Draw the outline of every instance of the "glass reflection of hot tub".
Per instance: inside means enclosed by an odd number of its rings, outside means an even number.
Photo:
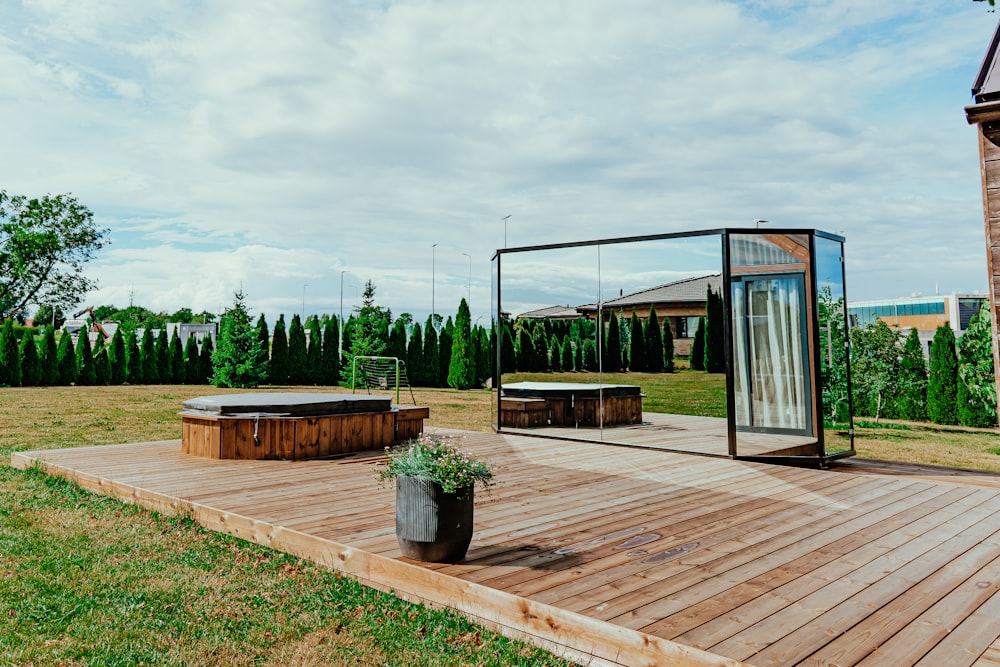
[[[520,428],[547,426],[592,427],[642,423],[642,395],[640,386],[587,383],[537,382],[521,382],[502,385],[501,410],[501,426]]]

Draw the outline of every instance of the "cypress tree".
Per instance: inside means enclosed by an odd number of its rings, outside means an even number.
[[[30,387],[38,386],[41,382],[41,365],[33,335],[29,331],[25,331],[22,337],[19,353],[21,384],[23,386]]]
[[[263,366],[269,369],[270,359],[270,345],[271,345],[269,328],[263,313],[261,313],[257,321],[255,328],[255,333],[260,344],[256,349],[258,354],[258,358],[255,363]],[[205,376],[205,382],[210,378],[212,373],[208,372]]]
[[[450,315],[442,329],[439,338],[439,365],[438,386],[451,386],[449,379],[451,371],[451,361],[455,326]],[[471,317],[470,319],[469,344],[470,346],[468,350],[474,380],[474,352],[471,347]]]
[[[645,325],[646,362],[648,372],[661,373],[664,369],[663,333],[655,309],[651,306]]]
[[[407,356],[406,351],[407,343],[406,326],[403,320],[397,319],[394,323],[390,331],[387,352],[388,355],[405,361]]]
[[[649,370],[646,347],[646,333],[637,313],[633,310],[632,316],[630,322],[630,370],[634,372],[644,372]]]
[[[414,322],[410,335],[407,351],[406,360],[410,382],[414,385],[421,385],[424,374],[423,368],[424,364],[423,357],[423,342],[422,331],[419,323]]]
[[[268,381],[272,385],[288,384],[290,367],[289,348],[283,313],[275,324],[272,336]]]
[[[904,344],[900,361],[900,392],[897,398],[897,405],[896,414],[902,419],[920,421],[927,419],[927,369],[918,330],[914,327],[910,331]]]
[[[725,343],[724,320],[724,304],[720,293],[715,293],[709,285],[707,289],[707,299],[704,338],[704,353],[705,357],[704,370],[710,373],[725,373]]]
[[[17,386],[21,385],[20,368],[20,360],[17,340],[13,328],[13,320],[7,319],[0,330],[0,385]]]
[[[532,372],[536,370],[534,347],[530,333],[523,327],[518,330],[516,350],[516,368],[517,372]]]
[[[200,359],[200,353],[196,336],[190,334],[184,346],[184,356],[183,361],[184,377],[183,382],[186,384],[204,384],[204,379],[202,376],[202,367]]]
[[[612,309],[608,323],[607,346],[607,351],[602,365],[604,372],[620,372],[622,369],[622,352],[620,326],[619,321]]]
[[[140,356],[142,371],[142,383],[147,384],[158,384],[160,380],[159,365],[157,361],[156,346],[150,327],[144,328],[140,350]]]
[[[932,422],[940,424],[957,424],[957,414],[958,366],[954,334],[948,324],[942,324],[936,331],[931,347],[931,358],[927,394],[927,408],[928,416]]]
[[[234,303],[222,318],[217,349],[213,353],[213,373],[212,382],[215,386],[224,387],[252,388],[257,386],[267,378],[267,367],[261,363],[260,342],[245,304],[245,295],[241,290],[234,293]]]
[[[596,372],[598,369],[597,350],[596,344],[592,339],[588,338],[583,342],[582,349],[582,365],[584,370],[592,372]]]
[[[549,344],[550,368],[553,372],[563,372],[563,367],[562,363],[563,359],[562,352],[562,347],[556,334],[552,334]]]
[[[339,335],[338,320],[334,317],[330,317],[324,326],[321,361],[321,375],[320,384],[325,386],[338,385],[340,378]],[[406,356],[404,347],[404,354],[399,357],[405,360]]]
[[[96,372],[91,345],[90,346],[89,336],[86,331],[81,330],[78,340],[76,352],[77,374],[77,384],[84,386],[93,386],[96,382]]]
[[[453,341],[451,347],[449,370],[447,381],[449,386],[462,390],[471,388],[475,381],[475,351],[473,347],[471,323],[471,314],[466,300],[462,298],[459,305],[455,323],[453,327]]]
[[[211,336],[205,336],[202,342],[199,357],[201,368],[201,373],[202,383],[209,383],[214,374],[214,365],[213,361],[214,349],[214,344]]]
[[[59,376],[58,384],[68,386],[75,383],[77,377],[76,356],[72,338],[69,334],[63,333],[60,338],[59,344],[57,350],[57,364]]]
[[[536,327],[532,337],[532,342],[534,349],[533,357],[537,372],[549,372],[550,368],[549,363],[548,345],[547,336],[544,325],[540,323]]]
[[[436,329],[432,324],[431,316],[428,316],[424,330],[423,350],[424,368],[424,386],[428,386],[433,387],[438,386],[439,352],[438,345],[438,334]]]
[[[564,338],[561,345],[562,357],[561,365],[564,372],[571,372],[575,370],[575,357],[571,338],[567,334]]]
[[[110,384],[111,374],[110,362],[108,356],[109,348],[103,337],[99,337],[95,346],[93,356],[94,373],[95,377],[94,384],[98,386],[105,386]]]
[[[473,383],[472,388],[481,388],[491,375],[491,360],[495,354],[490,352],[494,349],[495,341],[491,344],[491,336],[483,326],[472,326],[472,330],[473,370]]]
[[[289,384],[300,385],[306,384],[308,375],[307,368],[307,351],[304,328],[297,312],[292,318],[288,331],[288,372]]]
[[[134,329],[130,329],[125,336],[125,355],[126,383],[133,385],[142,384],[143,379],[142,370],[142,363],[136,336]]]
[[[168,339],[165,328],[161,328],[156,338],[155,347],[155,358],[159,382],[165,384],[171,382],[172,377],[171,358]]]
[[[308,327],[309,333],[309,337],[306,358],[306,378],[310,385],[320,385],[323,374],[322,361],[323,340],[319,322],[317,318],[314,317],[310,319]]]
[[[501,373],[513,373],[517,368],[518,362],[518,358],[513,336],[513,332],[508,322],[505,321],[502,325],[501,352]]]
[[[342,347],[341,370],[342,377],[350,373],[349,362],[349,355],[353,347],[354,330],[356,322],[356,319],[353,314],[347,318],[346,322],[341,322]]]
[[[53,326],[46,327],[46,332],[43,339],[41,351],[41,383],[45,386],[53,386],[59,384],[58,355]]]
[[[690,355],[690,366],[692,370],[705,370],[705,336],[706,332],[705,317],[700,317],[698,323]]]
[[[117,327],[112,338],[111,344],[107,350],[110,369],[109,383],[113,385],[121,385],[125,383],[127,374],[127,362],[124,337],[122,333],[121,327]]]
[[[674,339],[671,322],[669,317],[665,317],[661,326],[663,371],[671,373],[675,371],[675,363],[674,356],[675,352]]]
[[[183,383],[185,379],[184,358],[184,350],[178,334],[179,327],[175,327],[170,339],[169,345],[170,367],[170,382],[174,384],[179,384]]]

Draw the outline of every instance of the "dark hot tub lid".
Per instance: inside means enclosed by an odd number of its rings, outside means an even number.
[[[605,396],[625,396],[641,394],[641,387],[632,385],[585,383],[543,382],[519,382],[502,385],[502,394],[513,397],[567,397],[571,396],[588,397],[596,397],[601,394]]]
[[[220,416],[312,416],[369,412],[385,412],[391,410],[391,398],[378,396],[326,393],[265,392],[261,393],[232,394],[196,397],[182,403],[184,413]]]

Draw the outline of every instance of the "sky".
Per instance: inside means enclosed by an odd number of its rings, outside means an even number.
[[[752,225],[755,218],[781,228],[819,228],[846,236],[847,298],[857,300],[987,289],[986,258],[976,130],[964,120],[970,89],[998,19],[983,2],[948,0],[918,2],[819,1],[572,0],[486,2],[478,0],[303,0],[230,2],[167,0],[0,0],[0,190],[32,196],[70,192],[91,210],[112,241],[87,268],[100,285],[83,304],[220,311],[242,287],[252,314],[349,313],[371,279],[380,305],[424,319],[430,311],[453,315],[462,296],[469,298],[474,320],[490,317],[492,255],[497,248]],[[678,267],[664,266],[649,279],[671,275]]]

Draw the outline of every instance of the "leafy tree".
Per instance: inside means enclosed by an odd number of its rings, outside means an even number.
[[[927,419],[927,366],[924,358],[922,346],[919,337],[919,332],[915,327],[910,330],[903,346],[900,361],[899,392],[896,402],[897,406],[896,415],[902,419],[920,421]]]
[[[125,383],[127,374],[127,362],[124,337],[122,333],[122,329],[119,326],[115,331],[107,351],[110,372],[109,377],[109,383],[113,385],[121,385]]]
[[[460,302],[453,330],[454,339],[451,347],[450,364],[447,381],[449,386],[462,390],[472,388],[475,382],[475,351],[473,347],[471,321],[471,315],[467,301],[463,297]]]
[[[931,346],[931,356],[927,395],[927,409],[929,420],[939,424],[957,424],[958,362],[954,334],[948,324],[942,324],[936,331]]]
[[[646,346],[646,334],[641,321],[634,309],[632,315],[630,322],[630,370],[637,372],[643,372],[649,370]]]
[[[421,325],[415,322],[411,331],[407,350],[406,361],[410,380],[412,384],[417,385],[422,384],[424,375],[423,340]]]
[[[996,388],[994,372],[992,342],[992,329],[988,302],[984,301],[979,313],[971,319],[968,327],[959,342],[958,420],[962,425],[973,427],[997,427],[996,398]]]
[[[352,356],[383,356],[388,344],[389,323],[391,319],[391,311],[375,304],[376,287],[372,281],[367,280],[362,298],[362,303],[360,307],[355,308],[355,324],[352,333],[351,352]],[[431,374],[430,379],[436,379],[437,370],[436,337],[436,331],[431,330],[435,339],[435,345],[434,364],[427,364]],[[427,357],[426,330],[424,352]]]
[[[156,338],[155,351],[156,364],[160,383],[171,383],[173,374],[171,367],[171,358],[169,344],[165,328],[161,328]]]
[[[895,398],[899,390],[900,365],[899,334],[888,327],[884,321],[878,319],[873,325],[852,330],[852,373],[859,381],[855,383],[856,409],[860,414],[868,414],[874,417],[877,423],[881,417],[895,417]]]
[[[202,383],[209,383],[214,374],[214,365],[213,361],[214,351],[214,344],[211,336],[205,336],[202,341],[199,357],[201,363]]]
[[[147,384],[158,384],[160,381],[160,374],[159,365],[157,361],[156,346],[154,338],[151,329],[145,328],[143,334],[140,349],[140,356],[142,372],[142,383]]]
[[[78,338],[76,353],[77,373],[77,384],[84,386],[92,386],[96,384],[97,379],[92,350],[88,333],[82,330]]]
[[[40,357],[41,365],[41,374],[40,383],[45,386],[56,386],[59,382],[58,357],[57,345],[55,340],[54,329],[50,326],[47,327],[43,338]]]
[[[41,324],[47,324],[58,329],[62,327],[65,322],[66,318],[62,308],[57,306],[54,310],[51,304],[41,304],[36,311],[34,318],[36,325]]]
[[[726,369],[725,364],[725,358],[724,305],[721,293],[716,293],[708,285],[704,337],[704,351],[705,359],[704,370],[710,373],[724,373]]]
[[[189,335],[184,346],[184,357],[183,362],[184,376],[183,380],[185,384],[204,384],[206,379],[203,375],[199,348],[196,335]]]
[[[437,386],[438,374],[438,370],[440,366],[437,329],[432,324],[432,319],[429,315],[424,328],[423,351],[424,372],[423,381],[423,385],[431,387]]]
[[[705,370],[705,351],[706,347],[705,342],[706,326],[705,317],[700,317],[693,342],[690,355],[690,366],[692,370]]]
[[[646,321],[645,332],[646,369],[650,372],[657,373],[664,371],[663,346],[663,336],[660,324],[654,307],[651,305],[649,314]]]
[[[306,378],[309,384],[316,385],[320,385],[323,373],[322,364],[322,357],[323,343],[319,320],[315,317],[310,320],[308,328],[309,332],[309,337],[306,358]]]
[[[185,376],[183,347],[178,332],[180,327],[175,327],[170,338],[168,353],[170,360],[169,364],[170,374],[170,382],[174,384],[180,384],[184,382]]]
[[[142,384],[143,380],[142,358],[139,351],[139,347],[134,329],[127,331],[125,338],[125,355],[126,383],[133,385]]]
[[[605,372],[618,372],[622,370],[622,357],[621,334],[619,321],[612,309],[608,322],[607,349],[602,365]]]
[[[21,386],[38,386],[41,382],[41,364],[33,336],[25,334],[22,338],[19,352],[20,364]]]
[[[848,390],[848,354],[846,342],[848,338],[844,308],[845,304],[843,295],[834,300],[830,285],[824,285],[820,291],[818,302],[820,341],[820,367],[823,419],[830,424],[849,421],[851,405]],[[926,391],[926,369],[924,368],[924,396]],[[923,356],[920,354],[920,366],[924,367]]]
[[[338,384],[340,377],[339,332],[338,322],[337,318],[329,318],[324,326],[321,362],[321,372],[319,384],[328,386]],[[406,359],[405,350],[401,358]]]
[[[194,317],[193,311],[187,307],[183,307],[172,314],[168,316],[168,322],[175,323],[190,323]]]
[[[306,383],[308,374],[307,367],[307,350],[304,329],[298,313],[294,313],[288,331],[288,354],[289,382],[294,385],[302,385]]]
[[[251,318],[246,306],[244,293],[240,290],[235,292],[233,305],[223,315],[219,333],[218,346],[213,355],[213,373],[212,382],[215,386],[224,387],[253,388],[264,382],[267,376],[267,367],[261,363],[260,342],[253,327]]]
[[[54,304],[58,307],[69,307],[78,302],[97,285],[83,275],[84,266],[106,242],[107,230],[94,226],[92,212],[69,194],[31,198],[0,191],[0,320],[20,315],[29,303]]]
[[[274,326],[271,343],[271,353],[269,367],[268,382],[273,385],[280,385],[287,384],[289,380],[290,366],[288,342],[283,313]]]
[[[663,371],[671,373],[675,371],[675,367],[674,352],[675,352],[673,331],[669,318],[664,318],[662,326],[663,362]]]
[[[57,351],[57,364],[59,375],[59,384],[66,386],[76,383],[77,375],[76,356],[72,338],[69,334],[63,334],[60,339]]]
[[[13,319],[6,319],[0,329],[0,385],[17,386],[21,385],[19,352],[16,336],[13,329]]]

